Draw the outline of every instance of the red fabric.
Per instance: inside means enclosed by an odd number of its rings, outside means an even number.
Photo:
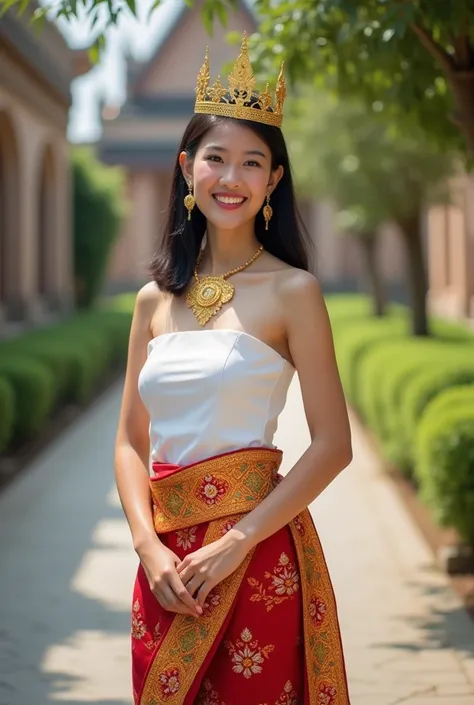
[[[292,538],[288,529],[284,528],[259,545],[251,561],[233,610],[215,642],[215,648],[208,656],[197,682],[186,698],[185,705],[264,705],[298,705],[304,703],[304,664],[300,586]],[[173,618],[173,614],[165,611],[150,591],[145,573],[139,566],[133,597],[134,604],[139,601],[141,609],[133,612],[132,641],[133,683],[136,705],[140,703],[140,695],[151,660]],[[204,537],[207,526],[201,525],[187,530],[161,535],[160,539],[181,558],[199,548]],[[278,577],[277,584],[284,593],[278,596],[272,576]],[[285,575],[289,575],[288,588],[284,587]],[[212,591],[207,602],[212,610]]]
[[[314,705],[315,699],[310,700],[306,674],[301,582],[296,551],[290,528],[286,526],[257,546],[245,574],[242,584],[223,625],[183,702],[184,705]],[[148,672],[175,615],[164,610],[150,590],[142,565],[138,569],[133,595],[132,628],[132,663],[134,705],[142,705],[141,698]],[[208,528],[208,522],[195,526],[162,534],[159,539],[181,559],[201,546]],[[328,683],[321,682],[318,686],[317,705],[330,705],[349,704],[349,700],[339,699]],[[171,667],[160,686],[163,699],[155,703],[165,705],[174,688],[179,689]],[[183,469],[175,465],[154,463],[153,467],[156,481]],[[320,616],[315,602],[313,619],[325,620],[324,602]],[[204,609],[213,612],[213,592],[211,592]],[[231,517],[225,526],[228,531],[235,522]],[[321,553],[321,564],[325,566],[324,559]]]

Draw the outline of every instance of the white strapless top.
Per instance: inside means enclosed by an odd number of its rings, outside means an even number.
[[[139,375],[138,386],[139,392],[150,418],[151,461],[171,463],[181,465],[194,463],[214,455],[246,447],[274,447],[273,442],[279,415],[284,407],[289,386],[295,371],[294,367],[275,350],[259,339],[247,333],[228,329],[209,329],[164,333],[149,342],[147,359]]]

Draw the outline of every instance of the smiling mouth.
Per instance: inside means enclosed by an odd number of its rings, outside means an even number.
[[[239,197],[235,196],[225,196],[217,195],[213,194],[213,198],[221,207],[229,209],[234,209],[239,207],[248,199],[240,196]]]

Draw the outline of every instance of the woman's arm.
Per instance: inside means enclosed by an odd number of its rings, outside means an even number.
[[[351,434],[346,405],[337,368],[332,335],[328,314],[319,284],[311,274],[299,270],[291,275],[281,288],[281,304],[286,323],[290,352],[299,377],[304,407],[311,437],[311,444],[294,466],[268,497],[240,521],[227,536],[243,543],[249,549],[277,531],[287,524],[313,501],[352,460]]]
[[[176,573],[177,556],[162,544],[154,530],[148,466],[150,445],[149,436],[149,417],[138,392],[138,376],[146,360],[148,343],[151,338],[150,323],[159,303],[160,294],[155,284],[151,283],[141,289],[137,296],[130,333],[127,367],[115,447],[115,475],[118,491],[124,512],[130,527],[134,546],[149,580],[150,587],[164,608],[173,611],[196,615],[201,613]]]
[[[138,376],[146,360],[148,342],[152,337],[149,326],[150,321],[157,304],[157,290],[148,285],[138,292],[132,321],[129,341],[127,367],[115,446],[115,478],[121,502],[130,527],[134,547],[137,551],[151,539],[156,538],[153,523],[148,469],[149,447],[149,418],[138,392]]]
[[[211,589],[234,571],[253,547],[286,525],[313,501],[352,460],[350,425],[336,363],[329,319],[320,287],[314,277],[306,272],[299,270],[293,273],[281,290],[281,306],[285,317],[290,351],[299,376],[305,411],[311,436],[311,444],[287,475],[261,503],[251,511],[220,539],[186,556],[176,569],[191,595],[197,594],[198,603],[203,606]]]

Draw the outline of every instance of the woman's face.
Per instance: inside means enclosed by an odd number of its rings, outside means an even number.
[[[229,121],[221,123],[207,132],[200,144],[192,163],[183,151],[180,158],[182,168],[187,182],[191,181],[197,205],[208,221],[218,228],[227,230],[238,228],[254,218],[264,203],[266,196],[272,192],[284,172],[282,166],[272,172],[270,148],[249,128]]]

